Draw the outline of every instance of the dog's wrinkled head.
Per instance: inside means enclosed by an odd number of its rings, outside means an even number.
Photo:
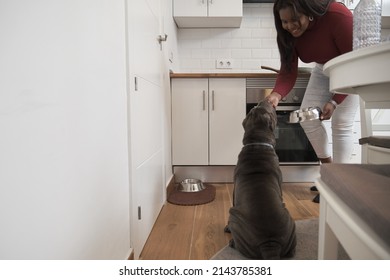
[[[273,132],[276,126],[277,120],[276,112],[273,106],[267,100],[263,100],[255,107],[251,109],[244,120],[242,124],[245,131],[249,131],[255,129],[255,130],[260,129],[268,129]]]

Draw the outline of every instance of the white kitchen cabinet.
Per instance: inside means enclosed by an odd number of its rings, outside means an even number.
[[[390,0],[382,0],[382,16],[390,16]]]
[[[185,28],[219,27],[240,27],[243,15],[243,5],[242,0],[173,0],[173,13],[174,19],[178,27]]]
[[[354,10],[354,9],[358,3],[360,1],[358,0],[340,0],[342,1],[338,1],[344,3],[350,10]]]
[[[382,0],[382,20],[381,24],[382,26],[382,30],[383,28],[387,29],[390,28],[390,0]],[[357,5],[360,1],[361,0],[344,0],[340,2],[343,2],[350,10],[354,10]]]
[[[242,147],[242,139],[244,131],[242,127],[242,122],[245,117],[246,106],[245,79],[235,78],[190,78],[186,79],[172,79],[172,157],[173,165],[235,165],[237,161],[237,157]]]
[[[208,79],[172,79],[172,157],[173,165],[208,165]]]
[[[389,27],[390,29],[390,0],[382,0],[382,28],[388,29]]]

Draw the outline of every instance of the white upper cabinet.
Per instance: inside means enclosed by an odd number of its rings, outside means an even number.
[[[342,0],[337,2],[341,2],[345,4],[350,10],[354,10],[354,9],[359,1],[360,0]]]
[[[243,5],[242,0],[173,0],[173,14],[176,24],[181,28],[192,28],[215,27],[240,27],[243,14]]]
[[[390,14],[390,0],[382,0],[382,16],[388,16],[389,18]]]

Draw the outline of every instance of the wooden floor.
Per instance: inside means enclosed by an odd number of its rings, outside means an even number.
[[[229,242],[231,236],[223,231],[228,219],[228,211],[231,206],[233,186],[232,184],[214,184],[216,187],[216,197],[213,202],[206,204],[194,206],[182,206],[166,203],[163,208],[148,239],[139,259],[148,260],[205,260],[209,259]],[[319,204],[311,202],[316,193],[309,190],[313,183],[284,183],[282,187],[283,191],[283,199],[293,219],[298,220],[318,217],[319,211]]]

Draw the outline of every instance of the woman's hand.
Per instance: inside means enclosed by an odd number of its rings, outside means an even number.
[[[281,98],[281,95],[280,94],[276,92],[272,92],[271,94],[266,97],[266,100],[273,105],[274,108],[276,108]]]
[[[321,120],[329,120],[331,117],[335,109],[335,105],[333,105],[333,104],[329,102],[325,104],[322,110],[322,113],[320,117]]]

